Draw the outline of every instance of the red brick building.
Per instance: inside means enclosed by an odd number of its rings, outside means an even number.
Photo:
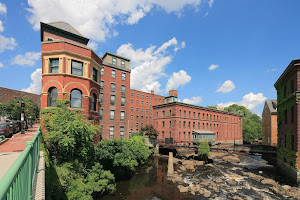
[[[129,110],[130,84],[130,72],[131,72],[129,64],[130,60],[126,58],[122,57],[118,55],[106,52],[102,59],[103,59],[103,68],[101,69],[100,96],[101,107],[100,110],[100,124],[102,125],[102,129],[101,133],[103,138],[109,139],[122,137],[123,138],[128,138],[129,136],[128,126],[129,122]]]
[[[89,120],[92,120],[95,124],[99,124],[100,114],[99,116],[100,106],[100,72],[102,65],[102,59],[89,48],[86,46],[89,40],[81,35],[79,32],[70,25],[64,22],[45,23],[41,23],[42,60],[42,80],[41,103],[41,108],[56,107],[56,98],[66,99],[70,99],[70,107],[83,112]]]
[[[242,116],[237,114],[230,113],[219,110],[211,109],[204,107],[178,102],[177,95],[177,91],[170,91],[169,96],[164,99],[165,103],[160,105],[154,106],[153,109],[154,116],[153,117],[153,124],[156,129],[161,133],[158,137],[159,140],[163,140],[166,138],[173,138],[175,143],[191,143],[193,140],[193,134],[202,131],[212,132],[215,133],[215,139],[217,143],[230,143],[241,144],[243,143],[242,126]]]
[[[300,164],[300,105],[299,101],[300,97],[299,90],[300,92],[300,59],[292,61],[285,70],[279,78],[274,85],[277,91],[277,110],[278,132],[278,160],[278,166],[289,176],[294,180],[300,182],[300,172],[298,172]]]
[[[136,90],[131,89],[130,92],[130,101],[128,106],[130,115],[130,118],[129,123],[130,127],[129,131],[130,133],[139,132],[141,128],[142,128],[147,125],[153,124],[153,106],[159,105],[164,103],[164,99],[165,97],[160,95],[154,94],[154,91],[151,91],[151,93],[144,92]]]
[[[262,116],[262,143],[263,145],[272,146],[277,146],[277,100],[275,99],[271,100],[266,100],[263,111]]]
[[[7,102],[13,99],[18,98],[18,99],[25,96],[31,99],[36,102],[39,107],[40,107],[41,103],[40,101],[41,95],[39,95],[22,91],[15,90],[2,87],[0,87],[0,103],[2,103]]]
[[[66,99],[70,99],[70,108],[82,111],[88,119],[102,126],[101,134],[103,138],[109,139],[122,137],[129,138],[129,134],[135,132],[139,132],[141,128],[149,124],[153,124],[160,133],[159,139],[163,139],[170,136],[174,137],[176,142],[192,142],[192,132],[202,130],[213,131],[216,135],[216,140],[220,142],[237,143],[242,143],[242,120],[241,116],[217,110],[177,102],[178,91],[172,89],[167,98],[161,95],[154,94],[154,90],[149,93],[130,89],[130,59],[111,53],[106,52],[104,56],[100,59],[94,52],[94,51],[86,46],[89,40],[83,36],[74,28],[70,25],[64,22],[56,22],[54,23],[41,23],[42,61],[42,81],[41,104],[41,108],[55,107],[57,98]],[[169,110],[171,110],[171,115],[168,115]],[[166,112],[164,117],[162,112]],[[165,126],[161,125],[166,122]]]

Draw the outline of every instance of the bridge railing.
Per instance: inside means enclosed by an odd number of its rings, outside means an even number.
[[[32,189],[35,178],[35,176],[37,169],[37,165],[39,156],[40,140],[40,136],[41,132],[39,128],[31,141],[26,142],[26,147],[14,163],[0,181],[0,199],[3,200],[25,200],[32,199]]]

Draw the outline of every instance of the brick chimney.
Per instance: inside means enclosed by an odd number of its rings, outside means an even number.
[[[151,94],[154,94],[154,90],[151,90]]]
[[[176,90],[170,90],[169,92],[169,96],[174,96],[178,97],[178,91]]]

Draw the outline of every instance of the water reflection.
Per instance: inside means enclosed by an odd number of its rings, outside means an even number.
[[[148,166],[138,167],[136,171],[129,180],[121,181],[117,183],[117,189],[115,193],[110,195],[106,195],[98,199],[111,200],[115,199],[122,200],[170,200],[168,199],[177,200],[187,200],[193,198],[187,194],[181,194],[178,189],[176,185],[171,182],[167,180],[167,166],[168,158],[153,158],[148,161]]]

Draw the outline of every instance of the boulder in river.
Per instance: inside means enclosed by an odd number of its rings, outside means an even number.
[[[222,158],[223,160],[229,162],[233,162],[237,163],[240,162],[240,159],[234,156],[226,156]]]
[[[273,185],[273,186],[277,184],[276,181],[275,181],[272,179],[264,179],[260,182],[263,184]]]
[[[187,193],[189,191],[189,187],[181,186],[183,185],[179,185],[177,186],[181,193]]]
[[[233,180],[235,179],[230,179],[226,181],[228,182],[227,183],[232,186],[233,186],[237,185],[237,181]]]

